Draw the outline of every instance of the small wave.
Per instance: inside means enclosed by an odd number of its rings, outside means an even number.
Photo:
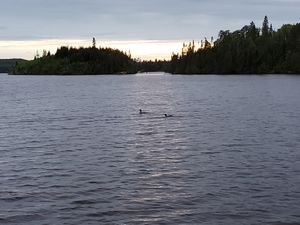
[[[29,223],[35,221],[41,221],[45,219],[45,217],[44,215],[36,214],[23,214],[19,215],[15,215],[3,217],[0,217],[0,220],[2,224],[19,223],[25,224],[23,223]]]
[[[77,200],[72,202],[71,204],[80,205],[87,205],[96,204],[97,202],[97,200],[93,199],[88,199],[90,200],[84,199],[86,200]]]

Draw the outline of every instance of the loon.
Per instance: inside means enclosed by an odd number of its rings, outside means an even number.
[[[141,108],[139,111],[139,114],[146,114],[146,112],[144,112]]]
[[[166,118],[171,117],[173,117],[173,115],[164,114]]]

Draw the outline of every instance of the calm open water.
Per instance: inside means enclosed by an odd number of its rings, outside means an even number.
[[[232,225],[251,224],[262,224],[283,225],[300,224],[300,76],[175,76],[159,74],[158,75],[61,77],[53,76],[16,76],[0,75],[0,224],[44,225],[117,224],[203,224],[207,225],[224,224]],[[137,113],[140,108],[150,113],[143,115]],[[164,118],[163,113],[173,114],[174,118]]]

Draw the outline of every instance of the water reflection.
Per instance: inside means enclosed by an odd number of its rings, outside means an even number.
[[[1,95],[0,128],[0,221],[5,224],[25,223],[29,225],[42,224],[197,224],[240,224],[297,223],[299,219],[299,159],[300,105],[298,99],[300,81],[299,77],[279,76],[178,76],[157,75],[151,76],[49,77],[1,77],[0,88]],[[139,109],[146,110],[148,114],[139,115]],[[171,118],[164,118],[165,113],[175,115]]]

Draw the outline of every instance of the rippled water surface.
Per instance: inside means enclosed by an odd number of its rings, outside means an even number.
[[[263,224],[300,224],[300,76],[173,76],[161,75],[61,77],[16,76],[0,75],[0,224],[44,225],[115,224]],[[140,107],[149,113],[142,115],[138,113]],[[164,118],[164,113],[173,114],[173,118]]]

